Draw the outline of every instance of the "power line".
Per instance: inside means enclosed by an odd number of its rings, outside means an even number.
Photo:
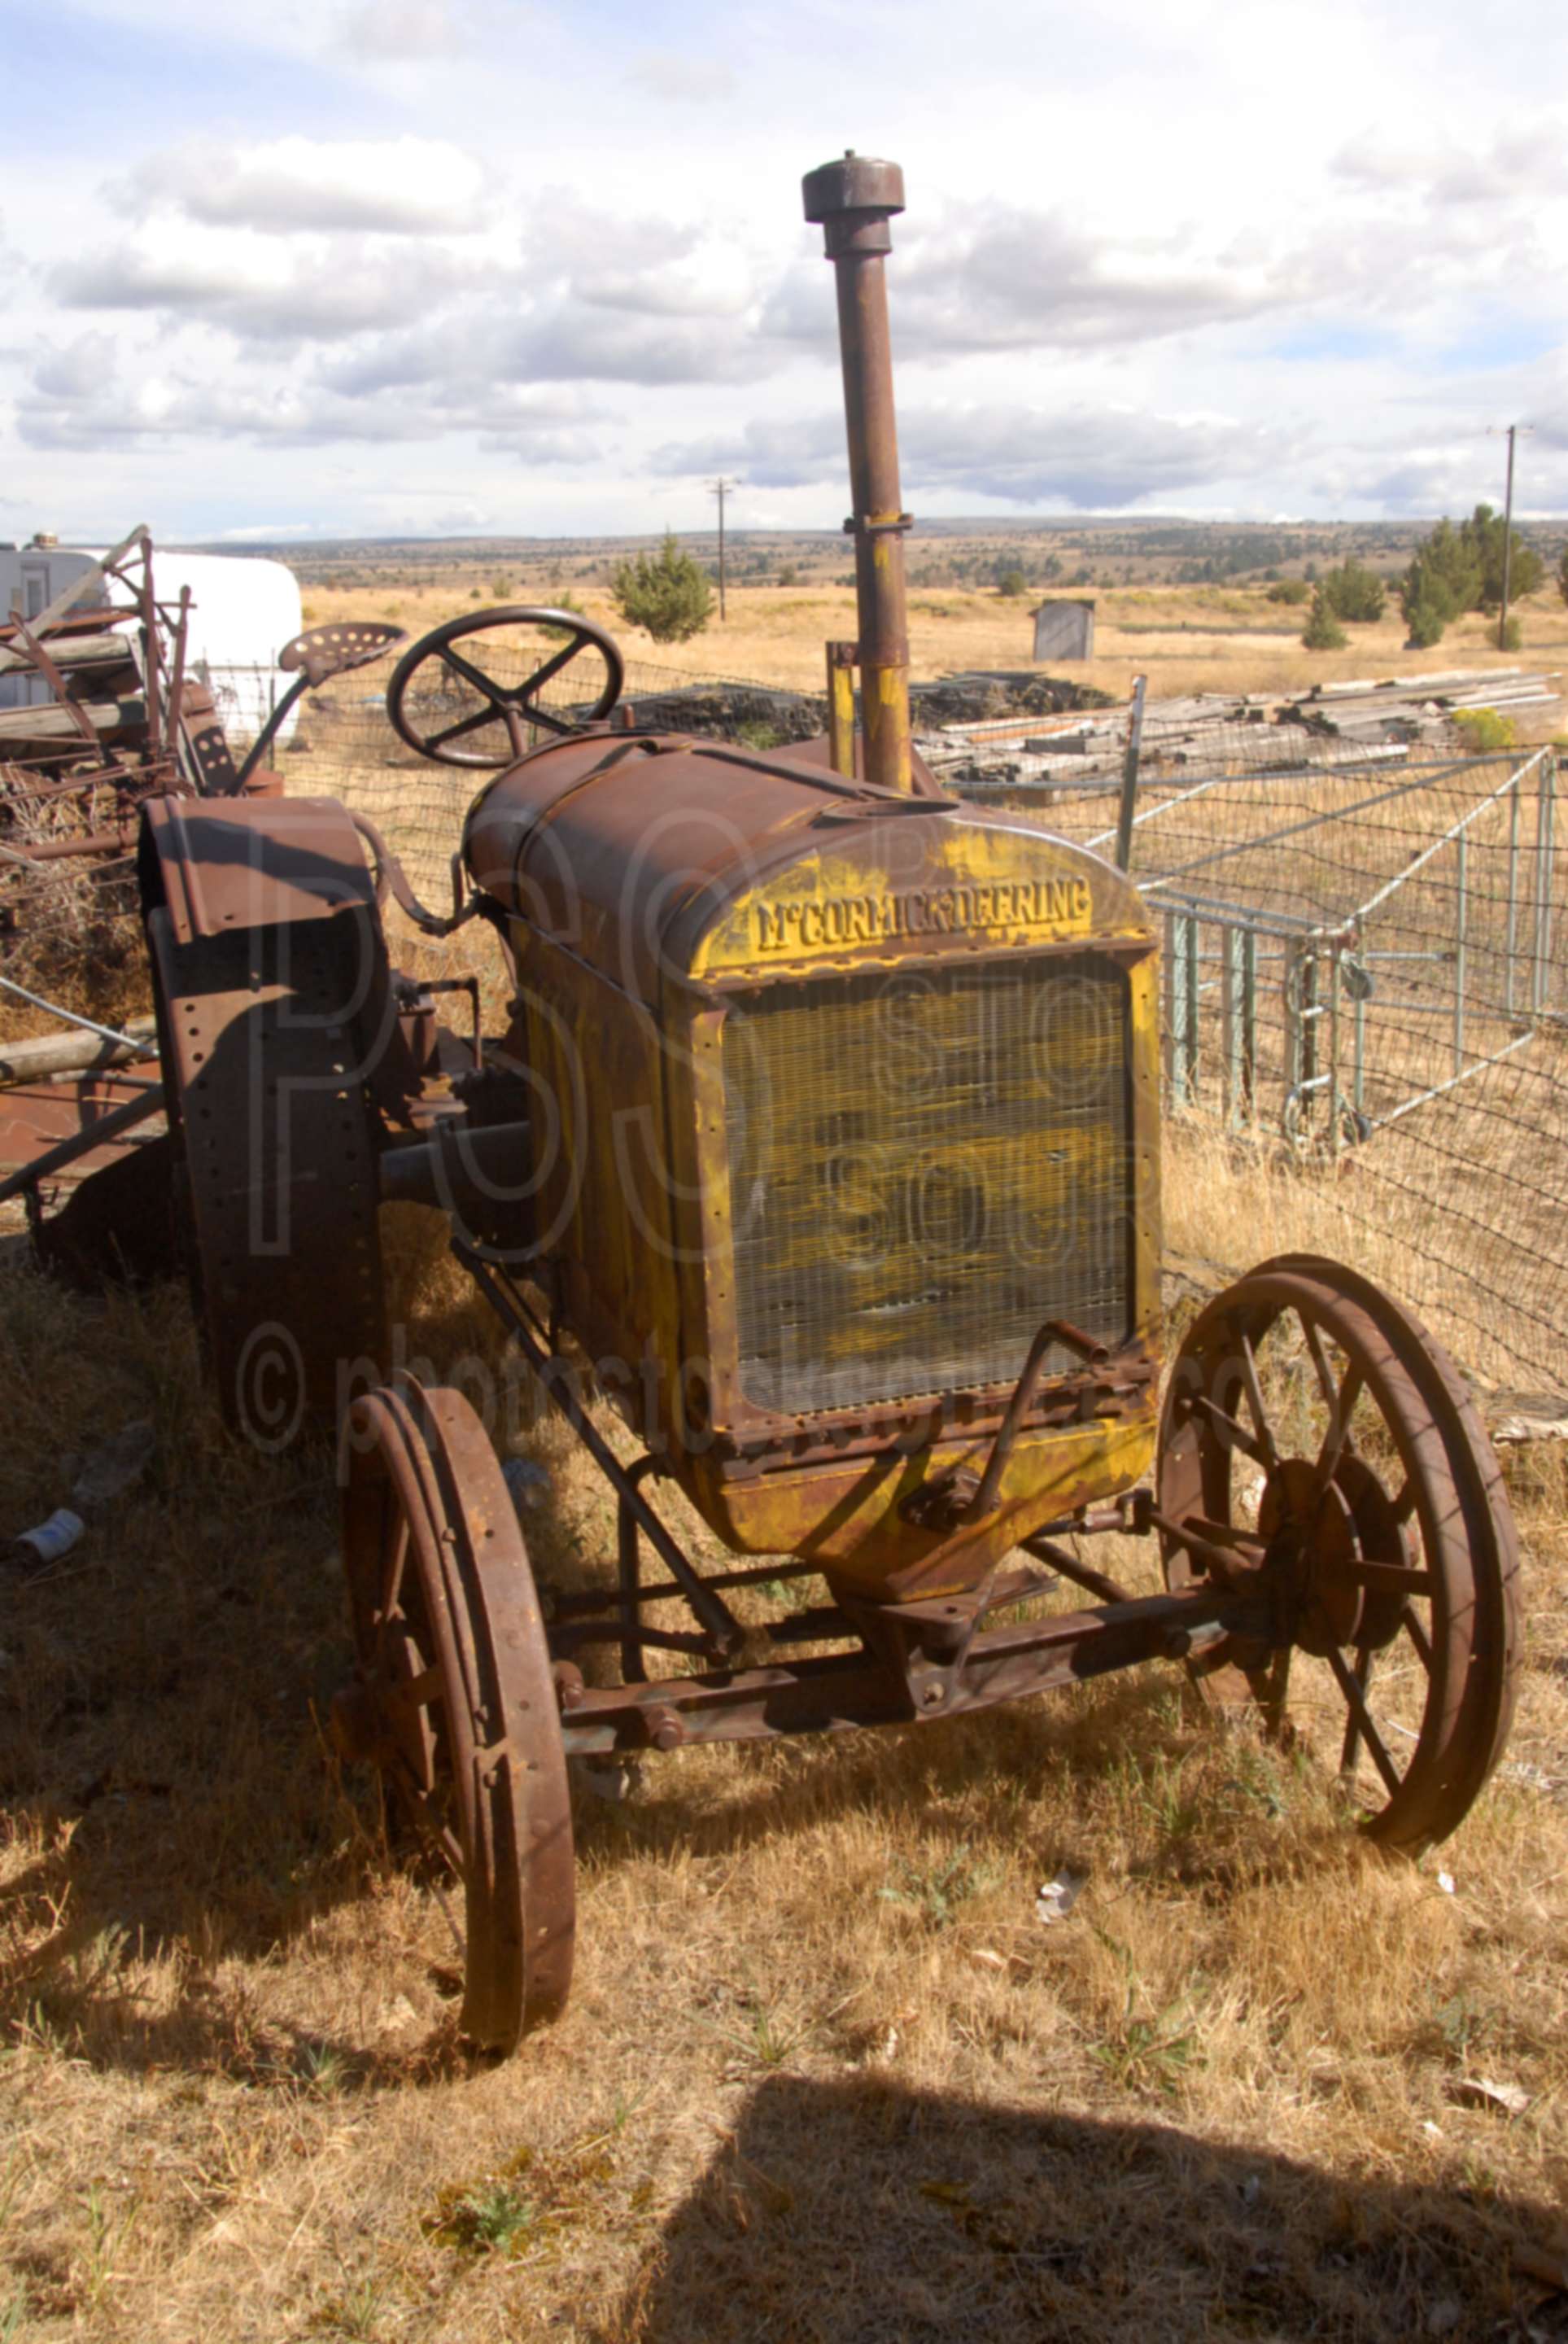
[[[1498,649],[1505,651],[1510,592],[1512,546],[1512,518],[1516,436],[1522,432],[1527,435],[1533,431],[1533,426],[1513,422],[1505,427],[1490,427],[1493,434],[1504,433],[1508,442],[1505,498],[1503,560],[1501,608],[1498,634]]]
[[[709,484],[709,492],[717,496],[719,518],[719,583],[721,622],[726,618],[726,565],[725,504],[726,495],[739,487],[739,482],[720,477]]]

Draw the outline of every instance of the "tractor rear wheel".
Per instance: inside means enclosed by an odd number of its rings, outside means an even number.
[[[170,1134],[175,1220],[220,1406],[232,1430],[269,1451],[286,1449],[307,1427],[333,1426],[346,1391],[384,1373],[384,1296],[377,1229],[378,1187],[361,1024],[366,995],[362,924],[349,919],[256,927],[176,941],[168,911],[158,908],[148,916],[148,935]]]

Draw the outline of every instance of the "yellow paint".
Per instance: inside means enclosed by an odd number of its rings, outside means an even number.
[[[1153,1393],[1133,1418],[1021,1436],[1005,1470],[996,1513],[954,1532],[917,1528],[900,1510],[920,1487],[959,1466],[981,1470],[992,1435],[949,1442],[910,1458],[887,1450],[881,1456],[722,1482],[696,1465],[691,1492],[709,1521],[734,1551],[745,1553],[800,1553],[844,1579],[894,1591],[937,1593],[973,1583],[991,1561],[1065,1510],[1107,1501],[1146,1478],[1157,1437]]]
[[[902,1508],[922,1484],[957,1466],[982,1468],[1006,1389],[990,1401],[990,1421],[947,1433],[930,1448],[930,1399],[882,1411],[879,1432],[859,1416],[846,1449],[815,1466],[789,1462],[799,1440],[827,1440],[834,1416],[770,1416],[740,1385],[724,1030],[733,1010],[668,981],[658,1014],[519,920],[513,924],[528,1060],[558,1112],[538,1119],[554,1151],[537,1167],[538,1211],[566,1318],[642,1441],[664,1449],[685,1490],[716,1532],[738,1552],[805,1554],[849,1582],[897,1596],[967,1586],[1042,1521],[1132,1487],[1147,1471],[1155,1438],[1152,1389],[1121,1418],[1024,1434],[1008,1462],[998,1510],[982,1524],[944,1533],[910,1522]],[[893,971],[938,949],[979,971],[1006,965],[1007,948],[1112,951],[1127,974],[1130,1046],[1133,1323],[1151,1351],[1159,1339],[1158,986],[1150,922],[1121,875],[1063,842],[981,820],[912,814],[863,828],[822,830],[806,853],[726,905],[697,948],[690,975],[720,987],[739,969],[752,982],[797,966],[832,983],[835,970]],[[1106,1131],[1047,1107],[1031,1118],[1030,1147],[1009,1152],[996,1135],[968,1136],[985,1182],[1010,1220],[1069,1232],[1079,1199],[1105,1193],[1117,1176]],[[851,1178],[789,1236],[807,1274],[810,1246],[835,1243],[835,1222],[879,1209],[875,1177],[863,1197]],[[922,1048],[961,1050],[963,1024],[934,1011],[920,1030]],[[839,985],[823,1015],[847,1021],[836,1064],[855,1053],[854,995]],[[859,1356],[878,1322],[864,1329],[829,1330],[826,1357]],[[739,1478],[721,1465],[738,1438],[763,1450],[762,1468]],[[695,1379],[709,1395],[709,1422],[687,1418]],[[1040,1318],[1051,1311],[1050,1247],[1040,1256]],[[1033,1060],[1011,1069],[1020,1086],[1040,1078]],[[817,1145],[802,1115],[798,1154]]]
[[[1073,942],[1095,934],[1146,941],[1151,934],[1141,905],[1126,881],[1094,857],[1037,834],[934,818],[919,844],[923,852],[891,870],[829,845],[803,857],[728,905],[699,949],[693,974],[708,979],[737,968],[878,955],[899,961],[958,938],[979,948]],[[913,848],[912,822],[902,825],[904,849]],[[889,841],[889,856],[900,852],[898,840]]]

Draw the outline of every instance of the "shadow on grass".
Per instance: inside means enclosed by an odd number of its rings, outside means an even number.
[[[1260,2147],[1204,2142],[1171,2127],[992,2107],[872,2079],[823,2082],[782,2076],[759,2086],[701,2178],[677,2209],[593,2344],[746,2344],[766,2336],[814,2344],[916,2344],[916,2339],[1060,2339],[1060,2344],[1177,2344],[1177,2339],[1341,2339],[1347,2344],[1406,2344],[1424,2336],[1524,2343],[1568,2336],[1568,2303],[1515,2267],[1513,2249],[1546,2239],[1557,2217],[1544,2205],[1482,2199],[1461,2185],[1403,2184],[1324,2172]]]

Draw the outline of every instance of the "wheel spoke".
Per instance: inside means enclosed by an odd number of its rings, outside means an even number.
[[[427,748],[431,751],[480,729],[504,720],[504,712],[497,705],[487,705],[484,709],[457,722],[428,738]]]
[[[1337,1404],[1338,1387],[1322,1330],[1317,1322],[1303,1312],[1299,1312],[1305,1339],[1331,1417]]]
[[[520,703],[527,704],[538,687],[554,677],[557,672],[574,659],[587,639],[579,634],[574,634],[570,642],[559,652],[536,670],[516,692],[513,696]]]
[[[1340,1763],[1340,1773],[1346,1777],[1353,1772],[1361,1739],[1361,1713],[1352,1706],[1348,1711]],[[1362,1644],[1357,1650],[1354,1676],[1362,1694],[1363,1711],[1372,1667],[1372,1657],[1371,1648]]]
[[[1184,1528],[1211,1544],[1223,1549],[1247,1550],[1261,1554],[1267,1551],[1268,1541],[1258,1532],[1241,1526],[1218,1522],[1195,1513],[1185,1517]]]
[[[478,692],[494,709],[499,711],[506,700],[510,696],[496,678],[492,677],[447,645],[443,647],[439,655],[447,667]]]
[[[446,1922],[457,1949],[459,1960],[466,1965],[467,1955],[467,1942],[453,1915],[447,1899],[437,1884],[432,1880],[428,1884]],[[460,1861],[457,1868],[461,1872]]]
[[[1197,1394],[1191,1404],[1203,1411],[1210,1420],[1226,1435],[1236,1448],[1267,1470],[1270,1462],[1267,1453],[1260,1441],[1240,1420],[1229,1414],[1205,1394]]]
[[[400,1596],[410,1540],[409,1525],[407,1516],[399,1515],[397,1531],[390,1557],[380,1605],[379,1625],[382,1632],[394,1614]]]
[[[1363,1740],[1392,1799],[1402,1787],[1401,1777],[1370,1713],[1362,1685],[1338,1646],[1331,1644],[1327,1658],[1356,1723],[1360,1738]]]
[[[1433,1586],[1430,1571],[1372,1561],[1357,1561],[1342,1564],[1343,1575],[1353,1583],[1374,1592],[1402,1593],[1407,1595],[1430,1594]]]
[[[1358,1363],[1351,1361],[1330,1409],[1330,1424],[1314,1468],[1314,1491],[1319,1494],[1326,1490],[1348,1445],[1351,1418],[1364,1386],[1364,1378]]]
[[[1265,1732],[1271,1740],[1281,1740],[1284,1731],[1292,1664],[1292,1647],[1286,1645],[1278,1650],[1266,1670],[1248,1672],[1249,1682],[1262,1715]]]
[[[405,1683],[392,1688],[387,1696],[388,1703],[402,1709],[422,1710],[445,1700],[445,1685],[440,1669],[432,1663]]]
[[[1406,1631],[1424,1669],[1430,1677],[1432,1664],[1432,1647],[1425,1630],[1418,1617],[1407,1602],[1402,1614],[1402,1624]]]
[[[1279,1465],[1280,1452],[1266,1414],[1255,1356],[1250,1338],[1244,1332],[1238,1338],[1244,1385],[1250,1409],[1252,1415],[1261,1451],[1261,1460],[1271,1472]]]

